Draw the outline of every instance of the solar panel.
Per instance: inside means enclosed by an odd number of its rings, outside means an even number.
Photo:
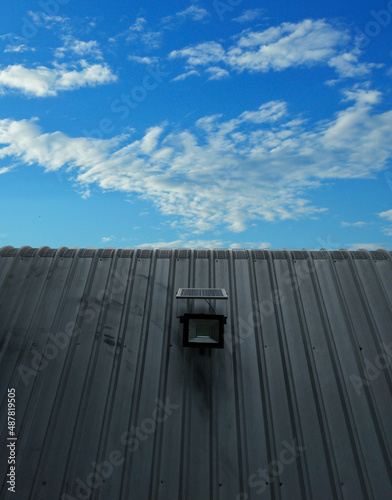
[[[226,293],[225,289],[217,288],[180,288],[177,293],[176,298],[191,299],[228,299],[227,293]]]

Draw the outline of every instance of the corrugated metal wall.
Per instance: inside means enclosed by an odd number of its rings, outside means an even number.
[[[188,500],[307,499],[392,499],[392,252],[341,251],[117,250],[38,249],[5,247],[0,250],[0,336],[1,456],[2,498],[33,499],[137,499]],[[175,296],[179,287],[223,287],[229,294],[224,350],[183,349]],[[15,388],[17,405],[16,496],[7,491],[7,388]]]

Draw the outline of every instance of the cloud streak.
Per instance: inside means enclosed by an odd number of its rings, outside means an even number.
[[[107,140],[92,140],[84,137],[72,138],[60,132],[44,133],[35,120],[0,120],[0,157],[38,165],[51,172],[66,167],[73,181],[86,191],[95,185],[104,190],[113,190],[150,201],[168,218],[173,227],[181,227],[194,233],[225,227],[233,232],[242,232],[254,220],[272,221],[311,217],[321,213],[326,209],[314,205],[308,200],[309,193],[326,182],[336,179],[369,178],[386,167],[392,152],[392,111],[377,112],[376,107],[382,97],[378,92],[355,88],[346,92],[343,101],[346,105],[336,116],[312,126],[290,114],[286,103],[279,101],[264,103],[256,110],[245,111],[235,118],[224,120],[221,115],[207,116],[197,121],[192,128],[183,130],[168,125],[151,127],[140,139],[123,136]],[[389,212],[382,216],[389,218]]]
[[[195,21],[193,22],[201,21],[209,17],[210,15],[206,10],[195,5],[191,5],[186,10],[180,11],[173,15],[168,16],[162,19],[161,23],[165,29],[174,29],[188,20]]]
[[[149,243],[138,244],[136,248],[181,248],[192,249],[196,248],[211,249],[225,248],[236,249],[251,249],[266,249],[272,246],[271,244],[266,242],[246,242],[243,244],[231,243],[227,241],[215,239],[216,240],[203,240],[199,239],[195,240],[190,240],[185,238],[169,241],[171,242],[160,241]]]
[[[253,9],[247,10],[240,16],[236,18],[232,20],[239,23],[244,23],[253,21],[261,17],[263,13],[263,9],[257,8],[258,9]]]

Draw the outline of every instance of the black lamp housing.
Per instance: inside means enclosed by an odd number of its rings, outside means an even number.
[[[186,347],[213,348],[224,348],[224,324],[226,324],[226,317],[222,315],[210,314],[185,314],[180,317],[180,322],[184,324],[183,335],[183,346]]]

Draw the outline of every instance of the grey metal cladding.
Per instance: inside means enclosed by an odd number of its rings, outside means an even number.
[[[291,252],[293,259],[300,260],[306,259],[307,257],[306,252],[302,251],[291,251]]]
[[[209,257],[210,253],[210,251],[209,250],[201,249],[196,249],[195,251],[194,249],[194,254],[195,258],[206,259]]]
[[[233,250],[233,255],[235,259],[248,259],[249,257],[248,251],[246,250]]]
[[[134,250],[132,249],[120,249],[122,250],[118,250],[118,257],[123,258],[129,258],[133,256]]]
[[[153,249],[139,249],[141,250],[137,250],[136,253],[137,258],[151,258],[153,255]]]
[[[0,410],[2,435],[0,461],[2,499],[74,500],[87,498],[119,500],[139,499],[178,500],[322,499],[388,500],[392,499],[392,253],[387,251],[226,250],[80,249],[40,249],[3,247],[0,251]],[[224,288],[228,295],[224,350],[183,349],[182,326],[176,316],[176,292],[181,288]],[[16,388],[16,495],[8,491],[7,388]]]
[[[18,250],[16,248],[10,247],[3,247],[2,252],[2,256],[5,257],[13,257],[17,254]]]
[[[116,250],[108,248],[106,249],[100,249],[97,254],[99,258],[111,258]]]
[[[159,249],[157,252],[157,257],[160,258],[171,258],[172,252],[171,250],[167,249]]]
[[[175,250],[175,254],[176,258],[181,259],[188,259],[190,256],[191,250],[189,249],[177,249],[179,250]]]
[[[226,259],[228,256],[228,250],[214,250],[213,254],[215,259]]]
[[[61,254],[61,258],[72,258],[76,256],[77,250],[75,249],[67,249]],[[80,257],[91,257],[93,254],[91,250],[84,250],[84,249],[80,251],[79,256]]]
[[[259,259],[259,258],[264,259],[268,259],[270,255],[270,252],[266,250],[252,250],[252,254],[254,258]]]

